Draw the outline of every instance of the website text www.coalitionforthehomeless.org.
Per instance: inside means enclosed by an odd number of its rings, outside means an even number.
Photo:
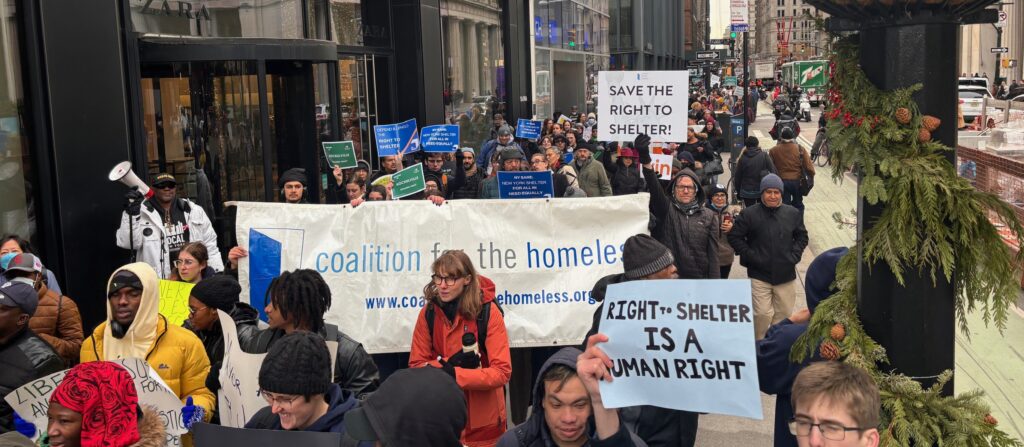
[[[551,305],[577,303],[586,303],[592,305],[598,303],[592,298],[590,290],[560,291],[552,291],[541,289],[540,291],[513,293],[506,290],[499,291],[496,295],[496,301],[503,307],[511,305]],[[425,304],[424,296],[379,296],[365,298],[366,310],[409,309],[422,308]]]

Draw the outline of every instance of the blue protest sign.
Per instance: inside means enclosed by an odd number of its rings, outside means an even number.
[[[757,419],[763,419],[756,358],[750,281],[744,280],[640,280],[610,285],[601,311],[599,331],[608,336],[609,342],[598,345],[613,361],[612,373],[614,382],[600,382],[600,390],[604,405],[608,408],[649,405],[672,409],[733,415]]]
[[[443,152],[447,153],[454,152],[459,147],[460,137],[460,127],[457,125],[435,125],[433,126],[427,126],[422,129],[421,136],[421,144],[424,152]]]
[[[502,171],[498,172],[497,179],[500,199],[516,199],[537,198],[554,197],[552,173],[549,171]]]
[[[530,120],[520,118],[517,122],[516,131],[516,138],[535,139],[539,139],[542,131],[542,121]]]
[[[400,153],[405,154],[418,151],[420,143],[416,118],[395,124],[375,125],[374,130],[378,157],[397,155]]]

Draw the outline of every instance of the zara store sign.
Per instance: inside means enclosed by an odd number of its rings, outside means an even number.
[[[175,16],[190,19],[200,19],[211,20],[211,15],[205,4],[200,2],[193,3],[181,0],[145,0],[140,13],[144,14],[170,16]]]

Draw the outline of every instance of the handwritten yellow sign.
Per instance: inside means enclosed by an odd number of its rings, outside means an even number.
[[[159,293],[160,301],[159,312],[167,318],[170,323],[178,325],[182,325],[189,315],[188,299],[194,284],[184,282],[164,280],[160,280],[160,289]]]

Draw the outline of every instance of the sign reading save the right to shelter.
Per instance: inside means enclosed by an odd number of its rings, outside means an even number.
[[[605,141],[633,141],[638,134],[646,134],[655,142],[678,142],[686,140],[687,117],[689,93],[688,87],[689,71],[600,71],[598,79],[599,96],[598,101],[598,139]]]
[[[607,408],[647,405],[679,410],[724,414],[763,419],[756,358],[750,282],[745,280],[643,280],[610,285],[601,312],[599,329],[610,341],[598,345],[614,361],[611,370],[613,382],[600,382],[602,401]]]

